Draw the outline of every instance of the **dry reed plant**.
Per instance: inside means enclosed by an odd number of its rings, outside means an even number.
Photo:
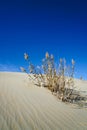
[[[33,79],[33,80],[36,85],[40,86],[44,85],[43,86],[48,88],[48,89],[52,91],[53,95],[55,93],[59,99],[63,101],[64,102],[69,102],[71,103],[83,100],[85,100],[85,97],[81,97],[81,95],[77,92],[75,91],[74,86],[74,76],[75,66],[75,62],[72,58],[71,63],[71,68],[70,66],[68,70],[68,66],[66,66],[66,60],[61,58],[60,57],[58,68],[58,72],[55,66],[54,56],[51,53],[51,55],[47,52],[46,51],[45,57],[42,61],[42,63],[41,67],[39,66],[35,67],[31,62],[29,58],[29,55],[25,53],[24,54],[24,58],[27,62],[28,60],[29,65],[28,70],[29,68],[29,73],[22,67],[20,67],[21,71],[26,72],[28,74],[29,78]],[[66,76],[66,71],[68,71],[69,69],[69,72],[67,72],[69,74],[67,78]],[[31,74],[32,75],[33,75],[34,78],[32,78]]]

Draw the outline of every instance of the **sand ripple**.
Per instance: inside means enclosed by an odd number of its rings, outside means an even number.
[[[17,73],[0,73],[0,130],[87,130],[87,109],[76,109],[76,107],[62,103],[54,96],[52,95],[50,91],[44,88],[40,88],[35,86],[30,82],[32,81],[27,81],[27,78],[25,74]]]

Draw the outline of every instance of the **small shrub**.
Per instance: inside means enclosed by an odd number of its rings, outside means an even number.
[[[39,86],[41,86],[43,83],[43,86],[48,88],[48,89],[52,91],[52,93],[56,93],[58,98],[62,100],[64,102],[68,102],[72,103],[78,101],[78,100],[82,100],[85,98],[81,98],[78,92],[77,94],[76,91],[74,89],[74,76],[75,66],[75,62],[72,58],[71,65],[71,67],[66,66],[66,60],[61,58],[60,57],[58,68],[58,73],[56,68],[55,65],[54,57],[51,53],[51,55],[47,52],[46,51],[45,57],[42,61],[42,63],[41,67],[39,66],[35,67],[31,62],[29,58],[29,55],[25,53],[24,54],[24,58],[29,64],[28,71],[26,70],[22,67],[20,67],[21,71],[22,71],[28,74],[29,78],[33,79],[35,84]],[[68,78],[66,74],[66,73],[68,73]],[[31,74],[32,74],[34,78],[32,78]]]

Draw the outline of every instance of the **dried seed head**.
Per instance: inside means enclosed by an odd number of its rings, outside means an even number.
[[[26,72],[26,70],[22,67],[20,67],[20,69],[22,72]]]
[[[64,62],[63,61],[62,57],[61,59],[60,57],[60,63]]]
[[[50,67],[47,69],[50,71],[52,71],[52,68]]]
[[[27,53],[24,53],[24,59],[27,60],[29,59],[29,57]]]
[[[48,70],[51,71],[52,69],[52,67],[49,63],[48,68]]]
[[[76,62],[72,59],[71,63],[72,61],[72,65],[76,64],[74,63]]]
[[[51,64],[48,64],[48,68],[51,68],[52,67]]]
[[[33,71],[34,70],[30,69],[30,73],[33,73]]]
[[[49,57],[49,53],[47,51],[45,57],[46,55],[46,59],[50,58]]]

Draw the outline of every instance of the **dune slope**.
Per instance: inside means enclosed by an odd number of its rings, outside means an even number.
[[[66,104],[59,101],[58,100],[55,96],[52,95],[50,91],[45,88],[41,88],[33,85],[32,82],[28,80],[26,74],[18,73],[11,73],[1,72],[0,75],[0,130],[87,130],[87,110],[86,108],[80,109],[77,108],[72,105]],[[82,86],[85,90],[87,90],[86,88],[87,82],[85,81],[78,81],[80,80],[76,81],[76,85]]]

